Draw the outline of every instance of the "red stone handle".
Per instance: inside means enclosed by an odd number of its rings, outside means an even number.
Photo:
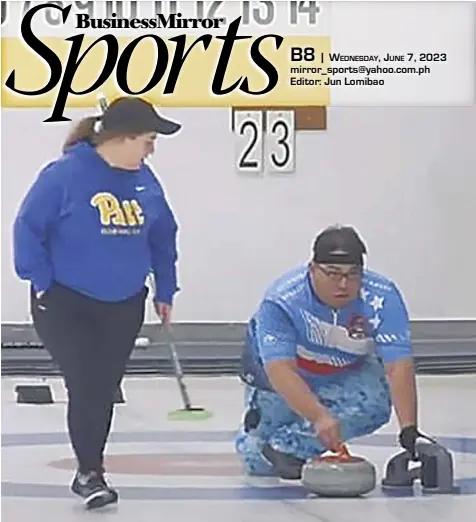
[[[346,445],[342,443],[337,453],[341,456],[344,457],[350,457],[350,454],[348,449]]]
[[[317,460],[328,462],[345,462],[354,461],[356,458],[351,456],[346,445],[345,444],[341,444],[337,451],[333,453],[335,454],[322,456]]]

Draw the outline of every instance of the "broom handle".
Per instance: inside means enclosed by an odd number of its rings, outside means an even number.
[[[163,328],[166,333],[167,341],[173,364],[176,377],[184,406],[187,410],[191,409],[191,403],[185,384],[183,380],[183,371],[181,365],[174,342],[173,342],[169,328],[163,324]]]
[[[183,372],[182,368],[172,336],[170,330],[167,325],[162,323],[162,328],[166,335],[166,339],[169,350],[174,368],[174,372],[178,383],[179,389],[184,406],[186,410],[191,410],[191,402],[189,397],[188,392],[183,379]],[[149,279],[152,288],[155,294],[155,282],[152,273]]]

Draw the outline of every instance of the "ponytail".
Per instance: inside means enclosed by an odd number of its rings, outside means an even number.
[[[63,145],[63,154],[68,149],[74,145],[81,141],[88,141],[92,144],[95,140],[95,125],[98,120],[98,116],[90,116],[82,119],[78,122],[70,133],[67,137]]]

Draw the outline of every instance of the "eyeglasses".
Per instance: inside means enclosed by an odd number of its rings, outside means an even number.
[[[342,272],[342,271],[330,268],[327,268],[321,265],[316,265],[321,272],[322,272],[334,282],[340,283],[342,279],[346,279],[350,282],[354,282],[359,280],[362,275],[362,269],[358,268],[356,269],[352,269],[348,272]]]

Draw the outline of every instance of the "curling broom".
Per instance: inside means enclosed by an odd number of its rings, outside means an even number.
[[[166,417],[170,420],[180,420],[184,421],[201,420],[205,420],[209,418],[214,414],[202,407],[192,406],[186,385],[184,381],[184,375],[172,335],[169,328],[165,325],[162,325],[162,330],[165,334],[166,341],[172,361],[175,376],[177,380],[183,404],[183,408],[181,409],[170,411]],[[153,278],[151,275],[150,279],[152,288],[155,289]]]
[[[166,334],[167,344],[168,345],[175,373],[184,407],[180,409],[169,412],[167,418],[170,420],[204,420],[209,418],[213,415],[211,412],[202,407],[192,407],[191,402],[186,385],[185,386],[183,371],[170,331],[167,327],[163,327]]]

